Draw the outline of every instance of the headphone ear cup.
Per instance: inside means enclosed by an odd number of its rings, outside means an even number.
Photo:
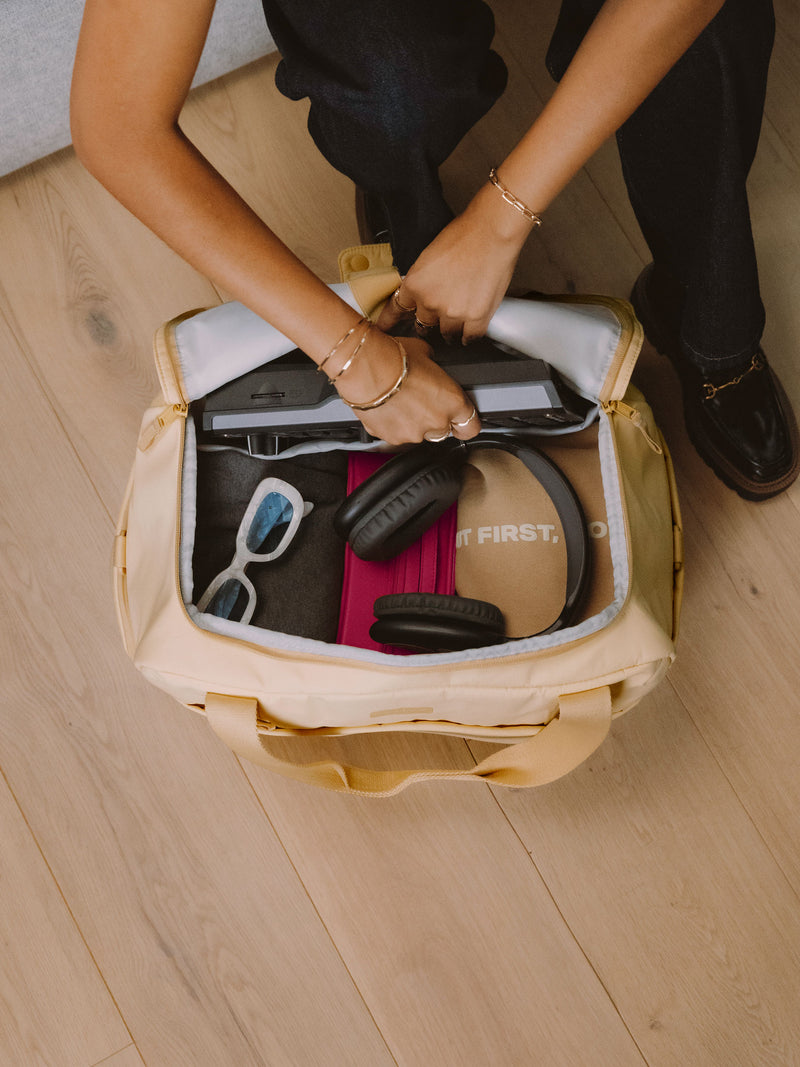
[[[451,453],[456,462],[443,462],[441,453],[430,454],[430,445],[397,455],[354,490],[337,510],[333,521],[335,530],[348,541],[356,555],[365,560],[385,560],[397,555],[420,537],[447,509],[458,497],[462,481],[463,457],[461,453]]]
[[[375,600],[374,611],[376,619],[370,630],[370,635],[375,642],[422,652],[458,651],[501,643],[506,640],[504,617],[497,607],[484,601],[450,595],[427,593],[402,593],[383,596]]]

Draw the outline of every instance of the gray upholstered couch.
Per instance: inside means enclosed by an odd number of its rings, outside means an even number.
[[[72,66],[84,0],[0,0],[0,176],[70,144],[68,101]],[[275,47],[267,32],[260,0],[218,0],[206,46],[193,84],[202,84],[272,51]]]

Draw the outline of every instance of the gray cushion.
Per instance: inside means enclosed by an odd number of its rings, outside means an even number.
[[[0,176],[69,144],[69,91],[73,61],[83,8],[83,0],[0,0]],[[207,42],[193,85],[202,84],[274,50],[259,0],[218,0]]]

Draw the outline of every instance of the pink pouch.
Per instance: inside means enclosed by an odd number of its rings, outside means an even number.
[[[348,544],[345,548],[344,573],[337,643],[395,654],[408,654],[407,651],[373,642],[368,630],[374,621],[373,604],[378,597],[386,594],[405,592],[424,592],[453,594],[455,590],[455,547],[458,504],[453,504],[424,534],[420,539],[393,559],[382,561],[364,561],[355,555]],[[349,455],[347,494],[390,458],[384,454],[354,452]]]

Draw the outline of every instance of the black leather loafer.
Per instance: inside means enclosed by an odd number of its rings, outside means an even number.
[[[650,342],[673,363],[681,383],[685,421],[690,439],[700,456],[722,481],[745,499],[757,501],[768,499],[782,492],[796,480],[800,471],[800,441],[796,420],[786,393],[763,353],[759,350],[748,366],[721,381],[709,381],[683,354],[673,323],[677,322],[677,308],[668,306],[669,298],[655,293],[652,264],[644,270],[635,283],[630,300]]]

